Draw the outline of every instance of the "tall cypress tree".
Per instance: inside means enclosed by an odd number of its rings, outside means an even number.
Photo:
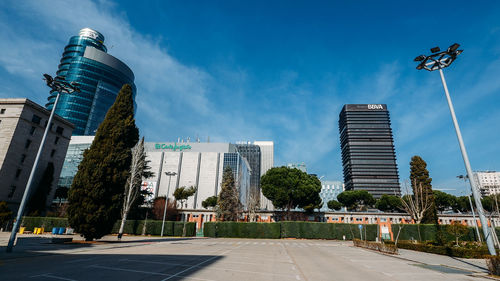
[[[124,187],[128,178],[131,161],[131,149],[138,142],[139,133],[135,123],[134,114],[133,95],[131,86],[126,84],[121,89],[114,103],[108,111],[104,120],[99,126],[92,144],[89,149],[84,152],[82,161],[74,178],[68,197],[69,202],[68,217],[70,225],[88,241],[99,238],[110,233],[113,225],[120,217],[120,211],[122,206]]]
[[[218,218],[227,221],[236,221],[238,218],[238,214],[241,209],[241,202],[240,204],[238,193],[233,175],[232,168],[228,167],[224,170],[223,174],[221,186],[221,190],[219,194],[217,206],[217,214]]]
[[[431,181],[432,183],[432,178],[430,178],[426,162],[419,156],[412,156],[410,164],[410,179],[411,185],[413,189],[414,194],[416,194],[416,188],[423,187],[423,193],[431,203],[431,207],[426,211],[421,222],[422,223],[437,223],[438,219],[436,205],[435,205]]]
[[[34,192],[30,197],[28,205],[28,211],[27,213],[31,215],[36,216],[44,215],[46,209],[46,205],[47,197],[50,192],[52,183],[54,178],[54,166],[52,162],[49,162],[39,183]]]

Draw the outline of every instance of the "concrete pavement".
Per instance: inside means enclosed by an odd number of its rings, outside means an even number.
[[[198,280],[380,280],[476,280],[485,273],[481,266],[472,265],[447,257],[404,251],[401,256],[395,257],[355,247],[348,241],[299,240],[237,239],[192,238],[186,239],[125,236],[121,242],[114,242],[117,237],[106,237],[107,242],[88,244],[67,244],[61,245],[49,244],[47,239],[22,236],[14,254],[6,254],[4,248],[0,249],[0,280]],[[454,267],[449,267],[448,263],[453,263]]]

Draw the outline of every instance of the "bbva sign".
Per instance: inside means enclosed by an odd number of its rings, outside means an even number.
[[[380,104],[368,104],[368,109],[383,109],[383,106]]]

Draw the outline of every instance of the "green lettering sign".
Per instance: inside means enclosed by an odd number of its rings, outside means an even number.
[[[175,151],[180,150],[178,151],[189,150],[191,149],[191,146],[189,145],[177,145],[177,143],[173,144],[175,145],[169,144],[155,144],[155,149],[165,149]]]

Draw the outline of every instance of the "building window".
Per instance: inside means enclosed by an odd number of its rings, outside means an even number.
[[[30,144],[31,146],[32,141],[28,139],[25,144],[25,149],[29,148]]]
[[[26,158],[26,154],[22,154],[21,157],[21,164],[24,163],[24,162]]]
[[[12,186],[11,185],[10,190],[8,194],[8,198],[12,198],[15,192],[16,188],[16,186]]]
[[[64,130],[65,129],[59,126],[57,126],[56,131],[57,134],[61,134],[62,135]]]
[[[19,178],[20,175],[22,171],[21,169],[17,169],[15,175],[16,180],[18,178]]]
[[[4,114],[6,110],[7,109],[4,108],[0,109],[0,114]]]
[[[36,127],[32,126],[30,130],[30,135],[33,135],[36,129]]]
[[[51,157],[53,157],[56,151],[55,149],[52,149],[50,156]]]
[[[60,137],[56,137],[54,143],[54,144],[58,144],[59,138]]]
[[[40,124],[41,121],[41,117],[37,115],[34,114],[32,118],[32,122],[36,124]]]

